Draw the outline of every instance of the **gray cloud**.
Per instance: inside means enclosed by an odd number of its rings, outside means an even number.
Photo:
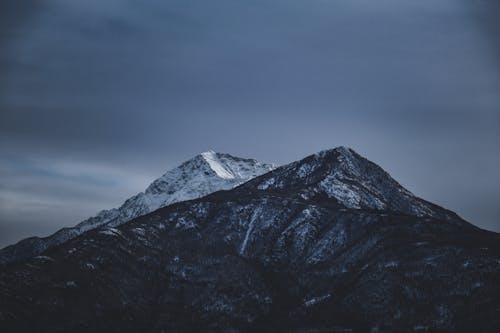
[[[500,199],[500,154],[497,147],[500,137],[500,67],[497,41],[499,8],[495,1],[336,0],[212,1],[52,1],[47,3],[2,1],[0,49],[0,165],[2,172],[0,228],[6,228],[1,245],[31,234],[46,234],[63,225],[69,225],[144,188],[148,181],[200,151],[214,149],[279,163],[289,162],[312,152],[339,145],[349,145],[381,165],[415,193],[450,208],[481,227],[500,231],[500,215],[495,203]],[[38,212],[39,223],[32,219],[37,208],[33,200],[47,197],[52,199]],[[75,172],[64,173],[63,167]]]

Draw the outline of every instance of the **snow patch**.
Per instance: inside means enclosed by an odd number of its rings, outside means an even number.
[[[358,191],[354,191],[350,186],[338,179],[335,173],[329,175],[320,183],[320,187],[329,197],[337,199],[339,202],[348,208],[360,209],[361,198]]]
[[[428,331],[428,326],[422,325],[415,325],[414,327],[414,331],[417,332],[424,332]]]
[[[77,287],[77,285],[75,281],[67,281],[66,284],[67,287]]]
[[[483,283],[480,281],[476,281],[478,282],[473,283],[472,288],[474,289],[479,288],[483,286]]]
[[[86,263],[84,266],[86,269],[93,270],[95,269],[95,265],[94,265],[91,263]]]
[[[54,262],[56,261],[52,258],[47,256],[36,256],[35,259],[43,261],[47,261]]]
[[[384,266],[386,268],[395,268],[399,266],[399,263],[396,261],[391,261],[387,262]]]
[[[111,236],[121,236],[121,232],[118,229],[114,228],[106,228],[105,230],[99,231],[99,235],[100,234]]]
[[[195,222],[184,217],[179,217],[181,218],[178,218],[177,222],[175,225],[176,228],[191,229],[196,227],[196,223]]]
[[[256,221],[261,212],[261,208],[254,210],[250,219],[250,222],[248,223],[248,227],[243,241],[240,250],[240,255],[244,255],[247,245],[250,235],[252,232],[255,226]]]
[[[274,177],[270,177],[272,178],[269,178],[259,185],[258,186],[257,188],[261,190],[265,190],[269,188],[275,184],[276,179]]]
[[[208,152],[200,153],[210,166],[213,171],[221,178],[226,179],[233,179],[236,177],[222,164],[221,164],[218,158],[216,153],[213,151],[206,151]]]
[[[132,231],[133,232],[138,235],[143,236],[145,236],[145,229],[140,227],[135,227],[137,228],[133,228]]]
[[[324,301],[330,298],[331,296],[331,294],[327,294],[322,296],[312,298],[308,300],[305,300],[304,303],[305,306],[308,307],[315,305]]]

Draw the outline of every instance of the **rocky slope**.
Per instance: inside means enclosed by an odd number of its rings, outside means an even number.
[[[209,151],[200,154],[166,173],[161,177],[152,182],[146,190],[128,199],[118,208],[102,211],[97,215],[78,224],[74,227],[61,229],[52,235],[44,238],[36,237],[31,237],[0,250],[0,263],[13,261],[35,256],[52,247],[63,243],[89,230],[102,226],[117,226],[132,219],[173,203],[198,198],[219,190],[232,188],[268,171],[272,170],[276,166],[261,163],[253,159],[245,159],[225,154]]]
[[[217,192],[202,198],[170,205],[116,227],[102,227],[91,230],[35,258],[2,266],[0,272],[0,330],[12,332],[18,331],[189,332],[472,332],[497,332],[500,324],[500,235],[478,229],[451,212],[417,198],[404,189],[377,166],[348,149],[338,148],[317,154],[267,173],[231,190]]]
[[[364,158],[351,149],[344,147],[339,147],[334,150],[323,151],[299,161],[287,165],[247,183],[244,187],[248,189],[256,188],[262,190],[268,190],[277,193],[289,192],[294,191],[294,198],[311,199],[318,199],[323,198],[329,201],[335,201],[343,208],[397,212],[420,217],[430,217],[453,221],[459,224],[465,223],[456,214],[419,198],[404,188],[379,166]]]

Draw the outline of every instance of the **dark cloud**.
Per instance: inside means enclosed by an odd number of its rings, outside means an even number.
[[[6,0],[1,2],[0,67],[0,163],[4,174],[0,188],[0,225],[5,225],[3,244],[34,233],[48,233],[63,225],[70,225],[87,215],[116,204],[171,167],[201,151],[214,149],[279,163],[289,162],[312,152],[339,145],[351,146],[381,165],[415,193],[450,208],[481,227],[500,231],[499,213],[495,203],[500,199],[500,155],[496,146],[500,140],[500,74],[498,6],[494,0],[480,1],[341,0],[205,1],[117,1],[59,1],[43,2]],[[43,196],[51,198],[41,209],[32,201]],[[32,212],[38,209],[40,222],[33,222]],[[70,212],[77,201],[83,208]]]

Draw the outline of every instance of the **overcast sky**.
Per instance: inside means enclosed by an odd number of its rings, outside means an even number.
[[[48,235],[63,226],[71,226],[102,209],[116,206],[129,196],[143,190],[149,182],[197,153],[211,149],[282,165],[320,150],[345,144],[380,165],[413,193],[459,213],[462,217],[483,228],[500,231],[500,51],[499,4],[494,0],[166,0],[46,0],[1,0],[0,5],[0,247],[32,235]]]

